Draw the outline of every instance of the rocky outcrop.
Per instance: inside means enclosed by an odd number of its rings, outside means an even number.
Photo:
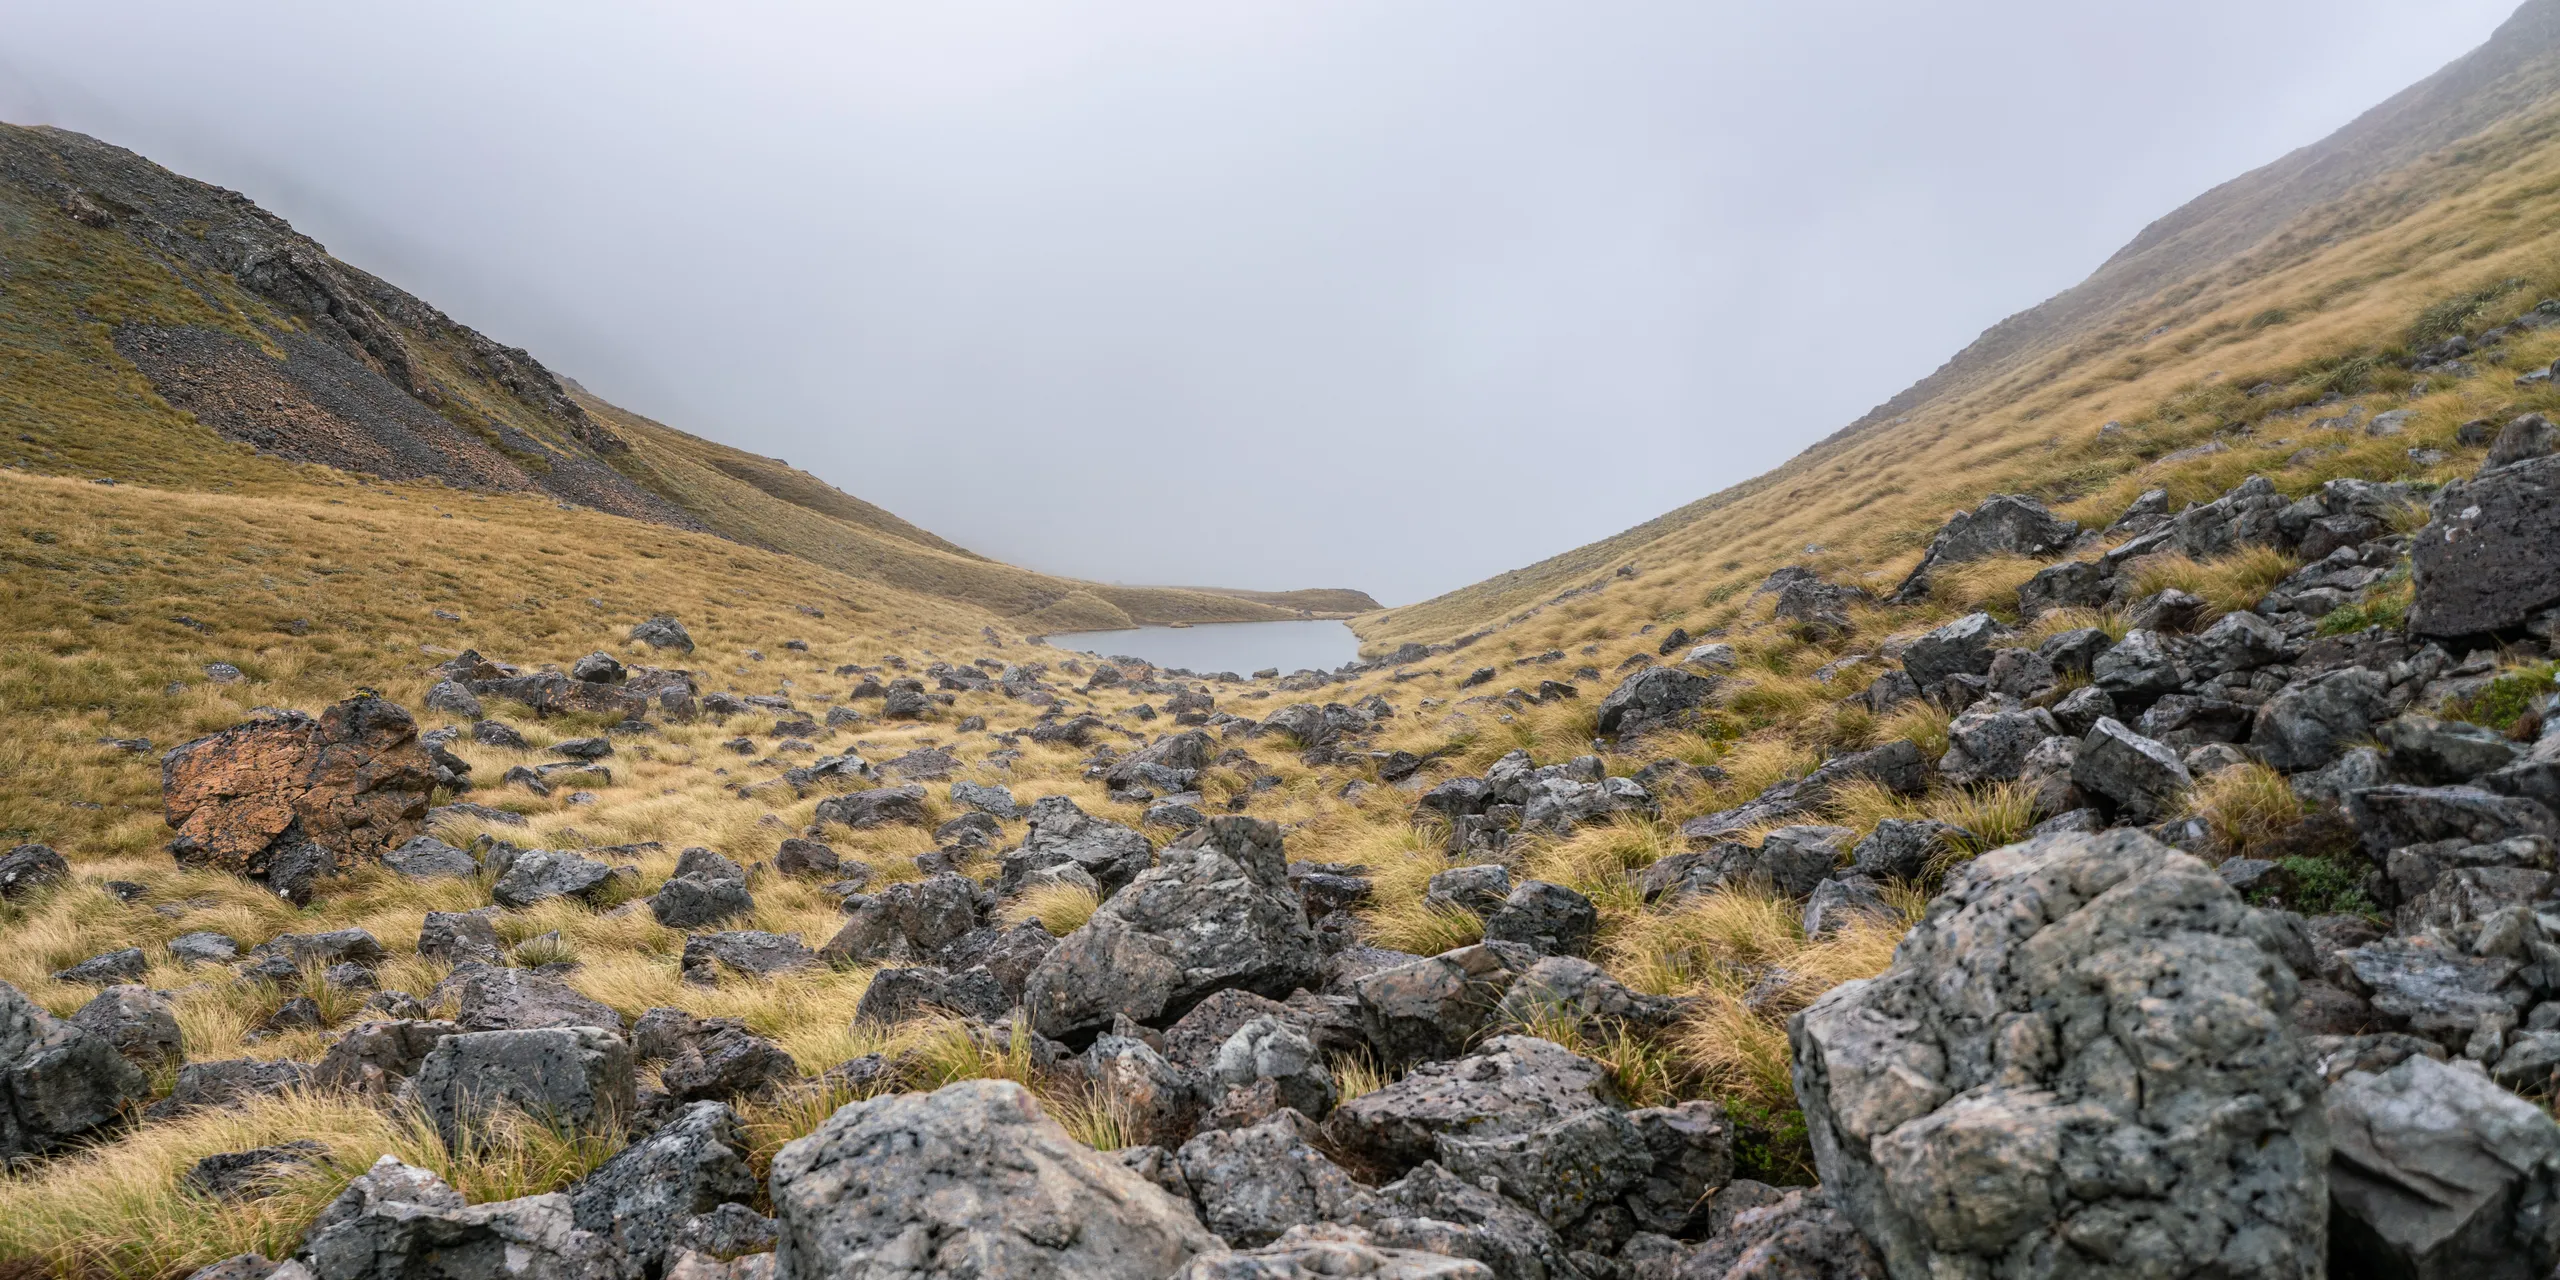
[[[2434,519],[2411,542],[2410,564],[2413,595],[2408,615],[2409,629],[2423,635],[2460,636],[2515,627],[2560,603],[2560,457],[2541,456],[2483,470],[2476,478],[2447,485],[2433,504]]]
[[[1024,984],[1024,1003],[1036,1031],[1052,1038],[1075,1037],[1105,1027],[1118,1015],[1144,1022],[1169,1022],[1211,992],[1234,987],[1279,997],[1312,980],[1321,961],[1301,903],[1288,879],[1280,829],[1256,818],[1221,817],[1163,851],[1160,865],[1142,873],[1040,960]]]
[[[166,822],[179,833],[169,847],[180,863],[242,873],[296,903],[307,902],[319,878],[348,870],[360,860],[376,860],[421,833],[432,788],[446,778],[418,742],[416,724],[405,709],[368,693],[333,705],[317,718],[289,712],[259,718],[178,747],[162,760],[162,785]]]
[[[1054,1277],[1058,1280],[1103,1280],[1172,1274],[1197,1255],[1224,1250],[1184,1204],[1125,1166],[1076,1142],[1042,1112],[1028,1091],[1009,1081],[979,1080],[950,1085],[932,1093],[881,1096],[849,1105],[775,1155],[769,1184],[779,1230],[777,1262],[784,1276],[957,1275]]]
[[[2299,985],[2284,961],[2257,941],[2250,908],[2205,864],[2130,830],[2045,837],[1988,853],[1961,870],[1882,976],[1835,987],[1792,1021],[1796,1087],[1825,1189],[1899,1275],[2055,1276],[2102,1264],[2113,1274],[2319,1276],[2325,1263],[2327,1129],[2318,1077],[2289,1024]]]
[[[123,1107],[139,1104],[150,1095],[147,1077],[120,1054],[112,1040],[52,1016],[13,986],[0,982],[0,1165],[61,1147],[114,1121]]]
[[[2327,1112],[2333,1148],[2328,1177],[2333,1204],[2332,1275],[2395,1275],[2438,1280],[2539,1280],[2560,1264],[2560,1128],[2545,1111],[2500,1088],[2470,1064],[2449,1065],[2418,1054],[2379,1074],[2351,1072],[2329,1090]]]

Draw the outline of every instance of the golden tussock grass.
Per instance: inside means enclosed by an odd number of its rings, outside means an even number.
[[[2186,815],[2203,819],[2218,845],[2236,855],[2255,856],[2287,836],[2304,821],[2304,807],[2283,775],[2261,763],[2251,762],[2224,768],[2202,779],[2185,800]]]
[[[2199,628],[2224,614],[2254,609],[2270,588],[2301,566],[2298,559],[2270,547],[2252,547],[2202,563],[2184,555],[2147,556],[2136,562],[2136,591],[2143,598],[2171,588],[2200,597],[2207,606],[2196,624]]]

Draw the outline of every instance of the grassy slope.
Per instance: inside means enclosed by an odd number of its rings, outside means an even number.
[[[1574,589],[1601,583],[1614,603],[1569,605],[1583,615],[1680,621],[1704,601],[1797,561],[1850,576],[1887,575],[1914,556],[1948,508],[1993,491],[2039,491],[2066,498],[2102,489],[2157,454],[2142,437],[2110,449],[2093,448],[2099,423],[2139,417],[2160,402],[2248,385],[2328,354],[2395,347],[2418,311],[2446,297],[2514,276],[2547,282],[2560,242],[2546,209],[2560,169],[2549,145],[2555,126],[2553,59],[2527,58],[2479,92],[2498,113],[2482,132],[2417,156],[2297,215],[2240,249],[2172,216],[2173,242],[2207,242],[2177,260],[2203,263],[2182,275],[2093,276],[2114,282],[2105,310],[2077,307],[2036,335],[1989,343],[1977,358],[1959,360],[1870,418],[1771,471],[1604,540],[1411,606],[1383,611],[1354,623],[1370,652],[1502,626]],[[2514,23],[2534,37],[2552,5],[2535,4]],[[1612,576],[1632,562],[1635,581]],[[2228,198],[2221,188],[2196,204]]]

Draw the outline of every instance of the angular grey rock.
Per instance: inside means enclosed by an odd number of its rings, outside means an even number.
[[[1541,1218],[1507,1198],[1452,1173],[1435,1162],[1425,1161],[1395,1182],[1379,1189],[1380,1217],[1369,1227],[1380,1244],[1473,1259],[1489,1266],[1497,1277],[1559,1277],[1590,1273],[1568,1263],[1566,1245]]]
[[[421,835],[384,854],[382,860],[384,865],[397,874],[411,879],[426,879],[443,877],[468,879],[478,874],[479,866],[469,853],[430,836]]]
[[[378,1099],[390,1099],[400,1084],[413,1074],[440,1040],[461,1030],[457,1023],[442,1020],[384,1019],[362,1022],[350,1028],[333,1043],[313,1072],[312,1082],[322,1087],[347,1090]]]
[[[2380,860],[2397,848],[2448,840],[2474,845],[2491,845],[2521,837],[2536,837],[2560,843],[2560,822],[2539,802],[2467,786],[2421,787],[2390,784],[2355,791],[2346,797],[2345,812],[2356,829],[2368,854]]]
[[[875,788],[832,797],[818,803],[813,821],[819,825],[840,824],[857,830],[892,825],[929,826],[930,816],[926,806],[927,792],[921,785]]]
[[[502,1106],[564,1131],[611,1132],[626,1124],[636,1109],[634,1066],[630,1048],[617,1033],[594,1027],[559,1027],[517,1031],[464,1032],[441,1037],[413,1074],[406,1089],[449,1147],[460,1148],[471,1131]]]
[[[1909,602],[1927,594],[1930,571],[2001,554],[2044,557],[2064,550],[2079,536],[2079,524],[2056,516],[2031,496],[1994,494],[1970,512],[1955,512],[1935,535],[1923,557],[1892,596],[1897,602]]]
[[[1424,897],[1425,905],[1452,910],[1461,910],[1483,915],[1500,908],[1513,890],[1509,869],[1501,864],[1489,863],[1458,867],[1436,873],[1429,878]]]
[[[761,979],[816,966],[820,959],[794,934],[779,934],[763,931],[728,931],[688,935],[679,964],[684,981],[706,985],[715,984],[723,970]]]
[[[2080,561],[2067,561],[2047,566],[2018,587],[2019,616],[2029,621],[2047,610],[2057,608],[2094,608],[2105,604],[2109,594],[2107,580],[2096,563]]]
[[[1312,1037],[1293,1020],[1266,1015],[1240,1026],[1221,1046],[1210,1063],[1210,1079],[1218,1089],[1248,1087],[1269,1080],[1281,1105],[1312,1120],[1320,1120],[1331,1110],[1337,1093],[1328,1060],[1320,1054]]]
[[[2483,472],[2560,451],[2560,427],[2541,414],[2525,414],[2510,420],[2496,435],[2482,464]]]
[[[485,711],[480,701],[463,683],[453,680],[441,680],[430,687],[423,699],[424,709],[442,712],[459,718],[477,721],[483,717]]]
[[[2253,938],[2251,911],[2205,864],[2134,831],[2044,838],[1986,853],[1960,870],[1881,976],[1833,988],[1791,1022],[1796,1087],[1824,1188],[1899,1275],[2045,1276],[2080,1273],[2078,1241],[2109,1230],[2111,1274],[2320,1276],[2327,1205],[2322,1083],[2288,1021],[2299,987],[2290,968]]]
[[[181,1181],[189,1190],[216,1200],[239,1200],[248,1198],[275,1181],[306,1172],[325,1161],[330,1153],[325,1145],[307,1140],[299,1140],[242,1151],[220,1153],[198,1159]]]
[[[70,1024],[106,1040],[128,1061],[145,1070],[183,1058],[182,1033],[169,1000],[146,987],[132,984],[108,987],[71,1016]]]
[[[191,968],[203,964],[226,964],[238,958],[241,952],[238,942],[227,935],[209,931],[195,931],[172,938],[166,946],[171,958]]]
[[[2340,959],[2369,993],[2374,1009],[2422,1033],[2469,1033],[2488,1021],[2513,1022],[2528,997],[2508,985],[2520,966],[2512,959],[2470,956],[2447,948],[2404,939],[2386,939],[2340,953]]]
[[[1887,1280],[1886,1262],[1838,1205],[1836,1195],[1822,1186],[1788,1191],[1773,1203],[1745,1209],[1717,1228],[1712,1238],[1680,1265],[1679,1280]]]
[[[1642,1229],[1684,1238],[1705,1234],[1717,1193],[1731,1181],[1734,1169],[1734,1127],[1722,1107],[1713,1101],[1695,1100],[1668,1107],[1655,1107],[1626,1113],[1650,1155],[1646,1176],[1627,1193],[1624,1202]]]
[[[1323,1127],[1334,1149],[1390,1177],[1436,1156],[1438,1135],[1497,1136],[1524,1133],[1575,1112],[1619,1105],[1605,1066],[1548,1041],[1514,1034],[1486,1041],[1477,1053],[1459,1060],[1422,1063],[1396,1082],[1338,1105]]]
[[[454,964],[475,960],[492,966],[500,962],[501,953],[494,925],[500,910],[495,906],[463,912],[428,911],[424,916],[416,950],[421,958],[442,960]]]
[[[1154,846],[1143,833],[1123,825],[1087,815],[1069,797],[1053,796],[1036,801],[1029,810],[1030,829],[1020,849],[1003,857],[997,887],[1001,893],[1015,893],[1027,885],[1037,871],[1073,865],[1090,875],[1106,898],[1119,891],[1155,862]]]
[[[2390,749],[2392,769],[2407,780],[2432,785],[2467,783],[2517,762],[2525,750],[2491,729],[2469,723],[2445,721],[2411,713],[2385,723],[2378,733],[2379,740]]]
[[[627,638],[632,642],[645,644],[654,649],[674,649],[691,654],[695,645],[682,623],[670,615],[657,615],[633,627]]]
[[[2198,675],[2218,675],[2250,671],[2285,661],[2292,652],[2282,633],[2256,613],[2243,610],[2226,614],[2192,641],[2187,650]]]
[[[1186,1206],[1123,1165],[1076,1142],[1041,1112],[1028,1091],[1010,1081],[978,1080],[954,1084],[929,1094],[886,1095],[848,1104],[807,1136],[784,1146],[773,1162],[770,1187],[779,1233],[776,1262],[785,1277],[923,1275],[941,1272],[1083,1280],[1170,1275],[1195,1255],[1222,1249]]]
[[[2482,471],[2475,479],[2448,484],[2433,501],[2433,520],[2413,537],[2411,547],[2412,598],[2407,620],[2410,631],[2419,635],[2459,636],[2516,627],[2560,601],[2560,457],[2545,455]]]
[[[66,882],[71,877],[67,861],[49,846],[31,843],[14,846],[4,855],[0,855],[0,900],[18,899],[41,889]]]
[[[1893,921],[1898,916],[1879,884],[1865,876],[1850,874],[1825,880],[1808,896],[1802,919],[1805,936],[1810,939],[1827,938],[1863,918],[1872,921]]]
[[[2163,694],[2175,692],[2187,681],[2171,643],[2155,631],[2136,629],[2094,659],[2091,668],[2093,685],[2120,703],[2138,707]]]
[[[248,1099],[270,1096],[280,1091],[306,1086],[312,1080],[312,1067],[299,1061],[284,1060],[233,1059],[185,1064],[180,1071],[170,1094],[144,1110],[146,1120],[163,1120],[204,1108],[233,1107]]]
[[[2194,783],[2177,754],[2165,745],[2137,734],[2109,716],[2098,721],[2083,740],[2072,767],[2072,780],[2086,792],[2105,798],[2135,822],[2148,822],[2168,815]]]
[[[1489,942],[1508,942],[1525,947],[1540,955],[1579,955],[1587,953],[1596,938],[1599,921],[1598,910],[1588,897],[1565,886],[1531,879],[1514,887],[1501,906],[1485,916],[1484,938]]]
[[[979,1020],[1002,1021],[1013,1007],[1001,982],[983,968],[955,974],[934,967],[887,967],[875,972],[856,1009],[855,1022],[890,1026],[937,1010]]]
[[[665,928],[692,929],[752,914],[756,904],[742,877],[734,878],[679,875],[671,876],[647,901],[653,917]]]
[[[698,1019],[673,1008],[657,1008],[646,1012],[632,1030],[635,1057],[659,1063],[659,1083],[672,1100],[683,1103],[763,1098],[799,1079],[798,1066],[790,1054],[774,1042],[750,1032],[741,1021],[723,1018]]]
[[[1949,748],[1937,766],[1950,782],[1967,785],[2016,779],[2023,768],[2028,752],[2045,739],[2063,732],[2051,713],[2041,708],[2012,709],[1994,706],[1987,702],[1968,708],[1948,724]]]
[[[1642,994],[1624,986],[1596,964],[1571,956],[1546,956],[1511,981],[1496,1010],[1500,1022],[1528,1029],[1569,1022],[1597,1040],[1614,1030],[1658,1030],[1676,1023],[1687,1007],[1680,999]]]
[[[1456,1056],[1490,1024],[1510,987],[1536,960],[1533,954],[1512,944],[1477,944],[1363,975],[1350,984],[1366,1039],[1387,1067]]]
[[[951,801],[968,809],[1008,821],[1015,820],[1023,815],[1009,788],[970,781],[952,783],[947,791]]]
[[[436,993],[439,1001],[450,993],[457,1005],[456,1023],[466,1032],[586,1026],[603,1028],[619,1034],[625,1024],[613,1009],[570,989],[557,977],[530,970],[497,967],[486,963],[468,961],[458,964]]]
[[[1548,1224],[1561,1230],[1635,1186],[1652,1170],[1652,1159],[1644,1139],[1626,1114],[1611,1107],[1578,1110],[1523,1132],[1494,1135],[1436,1134],[1438,1163],[1460,1177],[1481,1183],[1490,1178],[1503,1194],[1538,1213]]]
[[[111,1040],[54,1017],[8,983],[0,983],[0,1164],[51,1151],[115,1120],[122,1108],[149,1097],[149,1080],[120,1054]]]
[[[555,1193],[473,1206],[431,1173],[386,1154],[319,1213],[294,1263],[278,1268],[273,1280],[285,1280],[288,1270],[313,1280],[614,1280],[621,1263],[606,1240],[574,1226],[568,1196]]]
[[[614,875],[613,867],[572,852],[535,849],[522,851],[509,860],[492,889],[491,896],[500,906],[521,909],[554,897],[569,897],[592,901]]]
[[[669,1261],[676,1234],[693,1216],[710,1213],[725,1204],[751,1201],[759,1191],[733,1111],[720,1101],[697,1101],[657,1130],[623,1149],[567,1191],[574,1225],[610,1241],[627,1266],[642,1274],[657,1272]]]
[[[1376,1212],[1375,1196],[1317,1149],[1322,1139],[1315,1125],[1298,1112],[1285,1107],[1250,1128],[1204,1132],[1184,1143],[1178,1155],[1184,1181],[1191,1187],[1206,1226],[1230,1245],[1246,1248],[1269,1243],[1294,1226],[1358,1221]]]
[[[1719,681],[1674,667],[1648,667],[1627,677],[1600,702],[1596,722],[1597,732],[1605,736],[1633,737],[1658,728],[1678,724],[1711,694]]]
[[[139,982],[145,975],[148,965],[147,958],[139,948],[128,947],[95,955],[54,974],[55,981],[78,984],[104,986]]]
[[[1272,1243],[1253,1249],[1200,1255],[1175,1274],[1174,1280],[1321,1280],[1332,1277],[1368,1277],[1374,1280],[1497,1280],[1497,1273],[1482,1262],[1419,1250],[1395,1248],[1379,1244],[1368,1231],[1336,1222],[1293,1226]]]
[[[782,875],[834,879],[839,875],[843,864],[832,847],[813,839],[793,837],[782,841],[775,854],[774,869]]]
[[[2329,1172],[2335,1257],[2354,1260],[2362,1273],[2444,1280],[2539,1280],[2560,1263],[2560,1127],[2540,1109],[2501,1089],[2468,1064],[2453,1066],[2414,1055],[2380,1074],[2350,1073],[2329,1090],[2327,1108],[2333,1146]]]
[[[1102,1027],[1122,1014],[1141,1022],[1176,1017],[1209,993],[1231,986],[1278,997],[1312,980],[1322,965],[1300,901],[1288,882],[1280,828],[1257,818],[1220,817],[1163,851],[1160,865],[1140,874],[1042,959],[1024,984],[1024,1002],[1035,1031],[1056,1039]]]
[[[1932,862],[1953,849],[1952,840],[1963,833],[1957,827],[1930,819],[1887,819],[1879,821],[1873,831],[1856,845],[1851,854],[1851,865],[1858,873],[1877,878],[1916,882],[1924,876]]]
[[[1989,671],[1996,647],[2010,636],[2009,630],[1987,613],[1973,612],[1915,639],[1903,654],[1904,669],[1926,691],[1953,674],[1982,675]]]

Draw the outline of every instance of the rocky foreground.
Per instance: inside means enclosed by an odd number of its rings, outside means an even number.
[[[1939,708],[1944,750],[1906,738],[1848,753],[1680,828],[1686,847],[1629,876],[1640,911],[1743,888],[1792,898],[1811,937],[1888,913],[1894,885],[1937,888],[1886,972],[1826,992],[1792,1020],[1793,1080],[1821,1185],[1783,1189],[1736,1177],[1737,1121],[1714,1100],[1633,1106],[1612,1067],[1573,1046],[1661,1035],[1690,1011],[1591,962],[1601,909],[1575,888],[1516,875],[1519,843],[1658,808],[1678,761],[1611,777],[1597,755],[1543,764],[1517,751],[1480,776],[1424,781],[1422,758],[1363,745],[1394,708],[1381,697],[1235,716],[1178,673],[1139,672],[1176,723],[1126,752],[1099,745],[1102,720],[1064,713],[1045,665],[1004,663],[856,673],[882,720],[942,716],[944,691],[996,691],[1044,714],[1018,735],[1090,749],[1090,775],[1146,810],[1149,832],[979,782],[953,782],[920,877],[876,889],[828,833],[931,824],[930,792],[850,753],[814,755],[821,726],[786,700],[704,692],[694,674],[594,655],[565,672],[526,672],[467,653],[442,668],[426,705],[471,724],[421,735],[410,712],[368,693],[309,716],[279,712],[177,748],[163,760],[171,854],[308,903],[358,867],[484,882],[487,906],[427,915],[415,951],[452,967],[434,991],[378,990],[383,944],[361,928],[242,941],[206,931],[168,941],[169,957],[243,982],[319,980],[365,1003],[319,1061],[189,1061],[140,947],[93,956],[59,976],[101,990],[67,1020],[0,984],[0,1156],[32,1166],[139,1126],[287,1088],[342,1092],[417,1116],[452,1150],[482,1142],[506,1112],[622,1145],[564,1191],[474,1205],[432,1173],[386,1155],[316,1217],[289,1258],[234,1257],[204,1279],[1108,1276],[1652,1277],[2401,1276],[2539,1280],[2560,1267],[2560,1129],[2545,1109],[2560,1079],[2560,707],[2517,659],[2560,636],[2560,431],[2530,415],[2497,429],[2479,475],[2431,494],[2343,479],[2295,501],[2258,479],[2178,513],[2151,494],[2098,534],[2000,496],[1952,520],[1893,600],[1927,600],[1934,578],[1993,555],[2062,556],[2019,588],[2021,612],[2115,608],[2131,625],[2048,628],[2036,643],[1980,612],[1826,669],[1865,713]],[[805,761],[751,786],[827,798],[766,866],[694,848],[652,886],[608,849],[544,849],[430,836],[431,817],[506,823],[502,808],[430,805],[475,785],[453,744],[514,733],[484,703],[621,719],[490,786],[546,793],[593,777],[648,721],[764,716]],[[717,986],[832,965],[869,973],[857,1022],[955,1018],[1001,1076],[908,1091],[914,1064],[874,1053],[807,1079],[788,1053],[739,1022],[656,1008],[631,1022],[497,940],[505,913],[577,900],[681,930],[684,980]],[[1401,782],[1450,855],[1427,905],[1481,922],[1482,940],[1430,957],[1370,945],[1366,867],[1291,859],[1282,827],[1204,802],[1200,781],[1251,737]],[[1690,724],[1732,676],[1732,645],[1674,633],[1597,705],[1599,732],[1625,743]],[[1889,818],[1865,832],[1821,821],[1850,789],[1914,796],[1935,787],[2006,786],[2033,798],[2029,838],[1967,859],[1946,824]],[[2148,555],[2208,561],[2256,546],[2300,560],[2247,611],[2133,586]],[[2286,846],[2235,857],[2205,796],[2254,769],[2313,809]],[[844,903],[841,931],[821,945],[737,926],[771,875],[821,882]],[[1836,638],[1883,601],[1795,570],[1767,583],[1778,625]],[[292,1143],[204,1159],[188,1177],[208,1197],[250,1197],[324,1154]],[[756,1169],[736,1109],[793,1096],[852,1098]],[[1120,1145],[1100,1151],[1068,1133],[1029,1085],[1065,1079],[1095,1099]],[[74,876],[58,853],[32,844],[0,857],[0,896],[31,903]],[[1064,890],[1097,905],[1062,938],[1006,907]],[[2405,592],[2405,623],[2346,630],[2322,620],[2360,615]],[[690,649],[680,624],[657,618],[630,636],[652,653]],[[1501,696],[1513,707],[1580,696],[1551,679]],[[2503,730],[2454,716],[2508,700]],[[308,996],[274,1016],[332,1026]]]

